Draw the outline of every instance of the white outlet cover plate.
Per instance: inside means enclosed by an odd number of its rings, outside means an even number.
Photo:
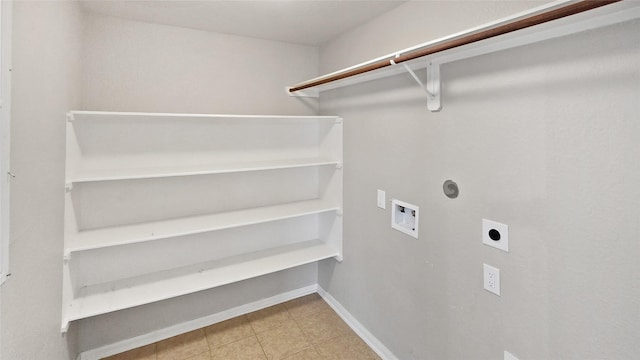
[[[483,219],[482,222],[482,238],[485,245],[491,246],[504,251],[507,252],[509,251],[508,225],[496,222],[491,220]],[[492,230],[496,230],[499,234],[500,238],[497,240],[492,239],[489,234]]]
[[[492,266],[483,263],[484,268],[483,269],[484,289],[497,295],[500,296],[500,270]]]

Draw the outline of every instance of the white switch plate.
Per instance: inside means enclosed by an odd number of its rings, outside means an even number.
[[[484,289],[497,295],[500,296],[500,270],[492,266],[483,263],[484,269],[483,273],[484,283]]]
[[[512,354],[505,350],[504,353],[504,360],[520,360]]]
[[[482,232],[483,230],[482,238],[485,245],[491,246],[497,248],[506,252],[508,252],[508,225],[507,225],[490,220],[484,219],[482,221]]]
[[[386,207],[386,195],[385,191],[377,189],[377,206],[380,208],[385,209]]]

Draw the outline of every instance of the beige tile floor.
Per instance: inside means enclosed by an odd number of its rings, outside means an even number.
[[[106,358],[105,360],[283,360],[370,360],[380,359],[341,319],[322,299],[317,293],[306,296],[171,338],[146,346]]]

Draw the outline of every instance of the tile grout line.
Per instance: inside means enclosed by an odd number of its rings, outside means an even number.
[[[213,355],[211,346],[209,342],[209,340],[207,334],[206,327],[203,327],[202,329],[204,333],[206,343],[209,350],[209,358],[212,360],[213,360]]]
[[[247,322],[248,322],[251,329],[253,333],[253,335],[256,339],[263,353],[266,360],[269,360],[268,356],[265,351],[263,346],[253,325],[251,320],[247,315],[249,314],[246,314],[242,316],[245,317]]]
[[[284,305],[285,308],[287,312],[295,324],[302,333],[305,338],[309,344],[309,347],[305,348],[298,352],[296,354],[300,353],[310,348],[317,352],[315,348],[315,346],[307,334],[299,323],[297,319],[293,316],[286,305]],[[294,355],[296,355],[295,354],[291,354]]]
[[[248,317],[247,314],[244,314],[231,319],[226,320],[231,320],[237,318],[242,318],[246,321],[250,328],[252,333],[251,335],[235,339],[235,340],[228,342],[214,348],[219,348],[227,346],[244,340],[253,337],[255,337],[259,344],[264,355],[266,359],[268,357],[267,356],[257,336],[257,334],[254,328],[251,323],[251,321]],[[213,360],[213,349],[209,344],[207,338],[207,343],[209,346],[211,357],[212,360]],[[206,329],[205,331],[205,337],[206,335]]]
[[[313,349],[320,358],[325,359],[318,349],[319,345],[328,343],[334,341],[341,336],[339,334],[316,342],[310,341],[311,337],[304,330],[297,319],[289,312],[290,316],[298,326],[307,340],[310,342],[310,346],[300,351],[301,352],[307,349]],[[304,315],[305,318],[311,315],[317,314],[327,310],[334,314],[338,316],[340,322],[344,323],[343,319],[339,317],[335,311],[322,297],[318,292],[312,294],[317,294],[319,298],[318,300],[329,307],[326,309],[319,309],[310,313]],[[289,309],[285,304],[285,308],[289,311]],[[348,327],[346,323],[344,324]]]
[[[207,351],[209,354],[209,358],[211,358],[211,352],[210,348],[206,334],[205,328],[203,327],[199,329],[197,329],[202,331],[202,334],[208,350]],[[203,351],[202,353],[194,355],[185,359],[185,360],[189,360],[189,358],[195,357],[200,355],[204,353]]]

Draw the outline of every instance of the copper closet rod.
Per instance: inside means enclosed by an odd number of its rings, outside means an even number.
[[[321,85],[387,67],[392,65],[392,61],[397,64],[465,45],[527,28],[580,13],[613,3],[619,2],[623,0],[582,0],[582,1],[568,5],[502,25],[479,32],[470,34],[462,37],[400,55],[396,57],[392,56],[369,64],[336,74],[330,75],[314,80],[296,85],[290,88],[288,92],[293,92]]]

